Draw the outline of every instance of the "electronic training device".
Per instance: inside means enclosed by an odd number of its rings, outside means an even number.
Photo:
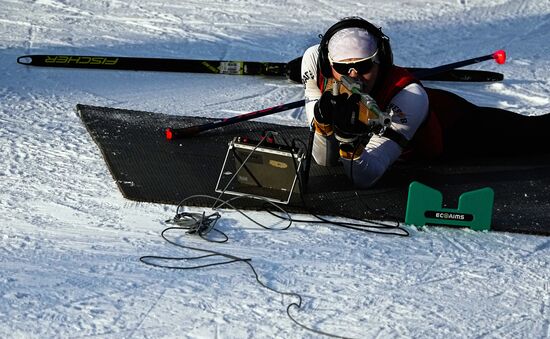
[[[215,190],[219,193],[226,193],[241,196],[249,196],[260,199],[265,199],[273,202],[286,204],[291,200],[292,194],[300,191],[297,183],[305,156],[302,150],[285,145],[277,144],[269,137],[264,137],[260,140],[255,140],[244,137],[235,137],[228,145],[228,149]]]

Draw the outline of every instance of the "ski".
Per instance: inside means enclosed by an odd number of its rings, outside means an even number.
[[[301,56],[287,63],[275,62],[229,61],[159,58],[105,56],[59,55],[47,54],[49,55],[26,55],[16,58],[19,64],[30,66],[74,68],[120,70],[149,71],[178,72],[244,75],[285,76],[295,82],[301,82]],[[421,80],[434,81],[469,82],[491,82],[504,80],[503,74],[489,71],[451,69],[436,74],[426,75],[421,75],[431,68],[423,68],[405,67],[414,74],[418,74]]]
[[[224,61],[157,58],[102,56],[66,55],[25,55],[17,58],[17,63],[25,65],[34,66],[57,67],[76,68],[99,69],[122,70],[149,71],[177,72],[206,73],[238,75],[255,75],[278,76],[285,76],[287,71],[287,63],[263,62],[237,61]]]

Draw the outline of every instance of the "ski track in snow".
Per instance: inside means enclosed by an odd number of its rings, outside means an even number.
[[[0,263],[0,338],[93,337],[107,338],[286,337],[320,337],[295,326],[284,311],[296,298],[284,297],[260,287],[249,268],[241,263],[200,270],[178,271],[153,268],[138,261],[142,255],[189,256],[197,254],[167,244],[158,236],[176,207],[130,202],[121,196],[97,148],[73,110],[80,103],[184,115],[225,117],[302,99],[302,86],[283,79],[213,75],[47,69],[32,69],[14,63],[17,56],[29,53],[61,53],[277,61],[288,61],[300,55],[306,47],[318,42],[317,36],[342,16],[358,13],[380,25],[391,38],[397,64],[428,67],[480,55],[505,47],[510,61],[504,66],[486,63],[471,67],[504,72],[505,82],[489,84],[428,84],[451,90],[479,104],[498,106],[533,115],[550,112],[550,60],[546,49],[550,36],[550,2],[536,0],[400,1],[374,0],[369,2],[244,0],[226,1],[157,1],[0,0]],[[168,237],[186,245],[216,250],[252,260],[262,281],[274,289],[303,296],[302,308],[291,308],[291,314],[301,323],[318,330],[351,337],[480,338],[550,338],[550,240],[544,237],[499,233],[485,233],[441,228],[409,229],[411,237],[401,238],[352,232],[333,227],[296,223],[288,231],[265,231],[235,212],[225,211],[219,227],[230,236],[230,243],[214,246],[192,236],[170,233]],[[266,121],[302,125],[304,117],[302,109],[262,118]],[[250,215],[269,225],[270,218],[254,211]]]

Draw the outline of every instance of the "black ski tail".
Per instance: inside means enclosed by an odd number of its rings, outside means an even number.
[[[501,73],[489,71],[478,70],[474,70],[452,69],[437,74],[424,76],[420,75],[420,80],[429,81],[438,81],[461,82],[496,82],[504,80],[504,75]],[[428,68],[421,68],[407,67],[407,71],[408,70],[415,75],[428,70]]]

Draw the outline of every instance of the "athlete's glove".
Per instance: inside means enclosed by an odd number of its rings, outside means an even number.
[[[345,104],[347,96],[347,94],[340,94],[335,96],[329,91],[325,91],[314,107],[314,117],[317,122],[324,125],[329,125],[333,124],[334,117],[338,116]]]
[[[333,117],[334,132],[337,139],[342,143],[353,143],[358,137],[367,134],[368,128],[364,123],[359,120],[359,103],[362,97],[358,94],[351,94],[343,103],[343,104],[339,110]]]

